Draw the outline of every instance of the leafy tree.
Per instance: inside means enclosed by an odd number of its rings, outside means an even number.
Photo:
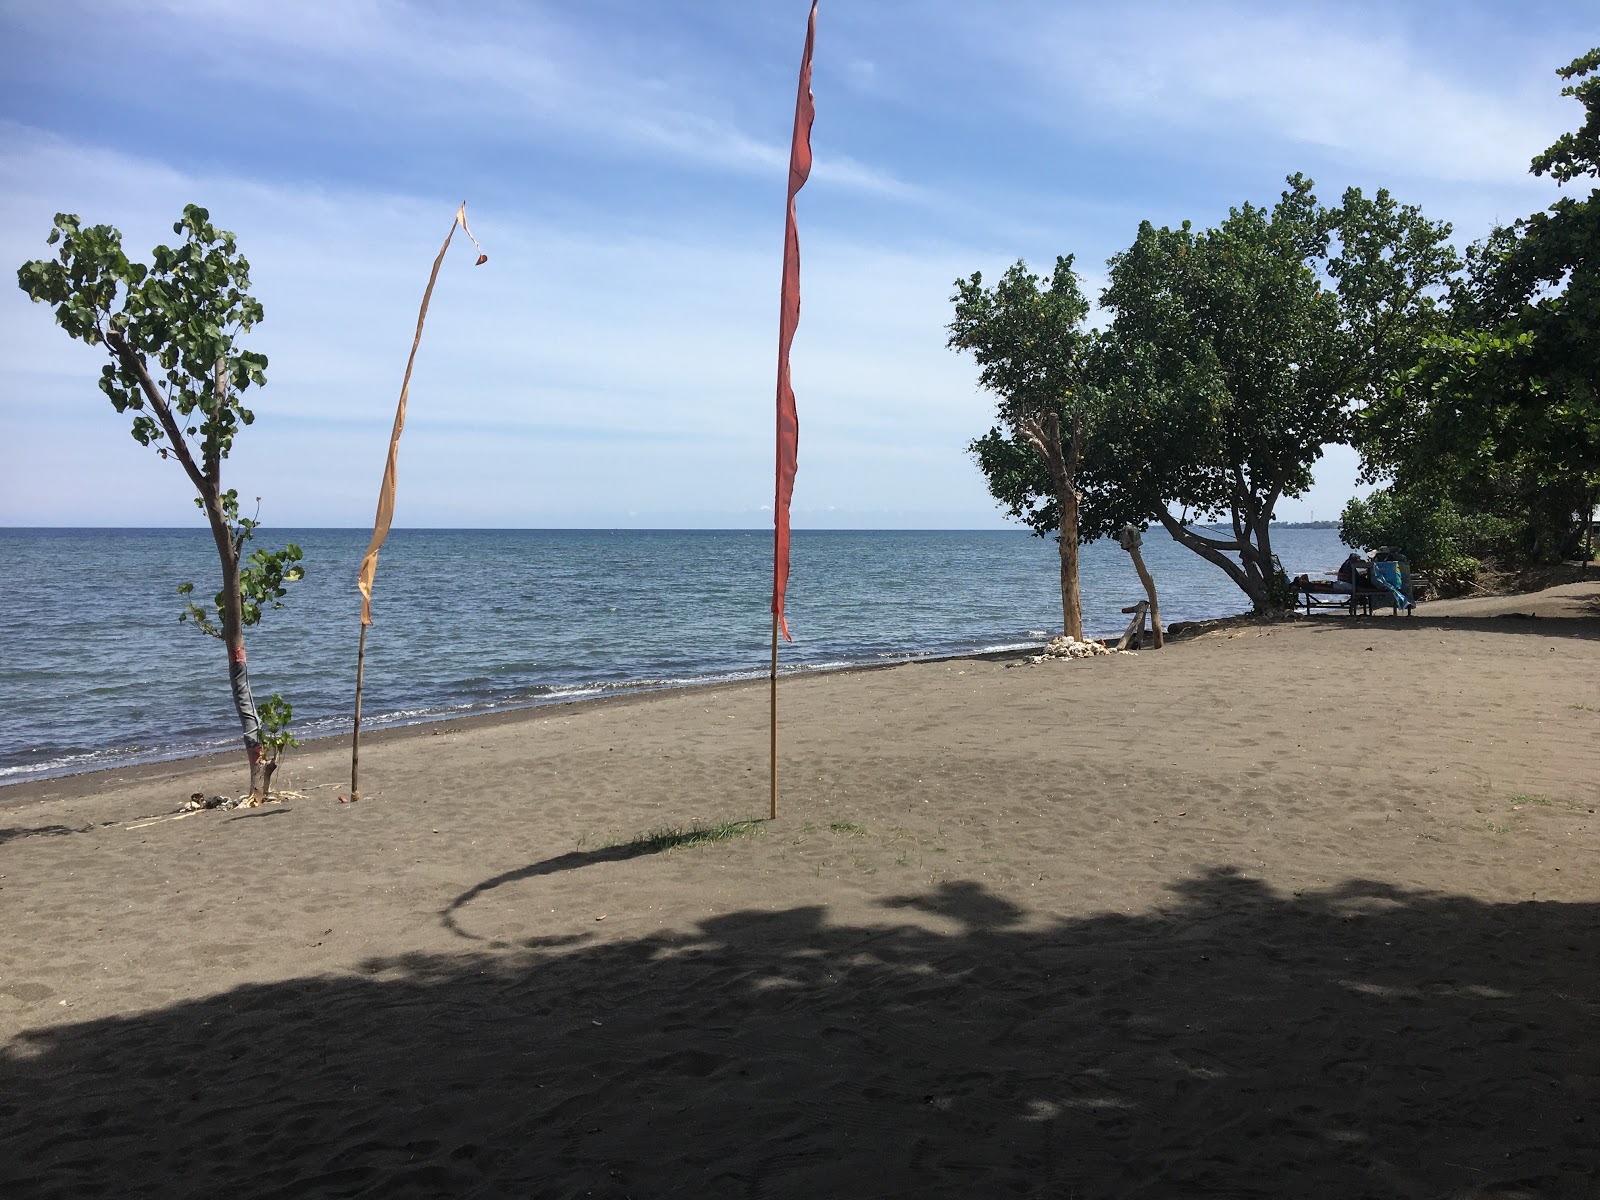
[[[1478,571],[1480,561],[1467,552],[1468,521],[1449,500],[1431,491],[1380,488],[1365,499],[1352,498],[1345,507],[1339,523],[1340,538],[1346,545],[1374,549],[1385,545],[1403,550],[1415,570],[1426,572],[1434,594],[1454,594],[1467,589]]]
[[[1051,278],[1032,275],[1023,261],[1010,266],[993,288],[984,288],[981,272],[957,282],[948,346],[971,352],[980,366],[980,384],[997,395],[996,425],[968,446],[988,478],[991,493],[1040,537],[1058,530],[1063,628],[1072,638],[1083,639],[1078,565],[1083,495],[1080,471],[1086,442],[1092,435],[1097,400],[1086,378],[1086,357],[1093,340],[1086,323],[1089,307],[1073,268],[1073,256],[1058,257]]]
[[[1283,606],[1290,598],[1272,552],[1270,527],[1277,501],[1303,492],[1324,444],[1348,441],[1354,411],[1383,393],[1392,377],[1414,362],[1423,340],[1442,326],[1438,292],[1459,267],[1444,226],[1379,190],[1373,198],[1350,188],[1336,210],[1319,205],[1310,180],[1296,174],[1271,210],[1246,203],[1215,228],[1198,232],[1187,222],[1175,230],[1142,223],[1132,247],[1110,259],[1110,283],[1101,301],[1113,314],[1101,387],[1109,405],[1102,474],[1117,481],[1121,507],[1142,522],[1159,521],[1174,539],[1229,574],[1259,612]]]
[[[290,731],[293,713],[291,704],[275,693],[260,701],[258,713],[262,729],[263,759],[263,795],[270,789],[271,779],[281,762],[282,755],[290,748],[300,744]]]
[[[150,265],[129,261],[119,231],[107,225],[83,226],[76,215],[58,214],[46,243],[60,246],[54,258],[27,262],[18,271],[19,286],[35,301],[53,305],[57,322],[73,338],[105,349],[112,360],[101,369],[100,387],[120,414],[132,411],[131,435],[166,461],[177,461],[196,492],[195,502],[208,520],[221,566],[221,586],[211,607],[190,603],[181,616],[225,643],[233,698],[249,760],[252,803],[264,798],[291,711],[276,695],[261,706],[272,717],[275,746],[265,750],[261,716],[251,695],[243,630],[259,621],[263,605],[280,608],[286,585],[303,577],[300,547],[243,554],[259,522],[240,516],[236,490],[222,488],[221,470],[239,430],[255,419],[240,399],[249,386],[265,384],[266,356],[239,348],[236,340],[263,318],[262,306],[249,294],[249,268],[230,233],[214,228],[206,209],[189,204],[173,229],[185,238],[178,247],[156,246]],[[192,594],[193,583],[184,583],[178,592]]]
[[[1600,481],[1600,189],[1591,186],[1587,196],[1567,195],[1538,213],[1496,230],[1469,250],[1467,275],[1453,291],[1451,328],[1428,345],[1411,374],[1364,415],[1359,442],[1371,475],[1392,474],[1402,487],[1493,492],[1500,508],[1524,516],[1526,556],[1549,560],[1572,552]],[[1534,158],[1530,171],[1563,185],[1600,176],[1600,76],[1600,49],[1593,50],[1557,72],[1569,82],[1562,94],[1578,99],[1586,111],[1581,125]]]

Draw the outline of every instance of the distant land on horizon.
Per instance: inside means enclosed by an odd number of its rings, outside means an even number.
[[[529,531],[574,532],[759,532],[771,530],[768,525],[724,526],[571,526],[563,525],[512,527],[506,526],[404,526],[396,524],[391,532],[525,532]],[[133,525],[23,525],[0,523],[0,532],[64,531],[85,530],[192,531],[209,533],[209,528],[202,523],[181,526]],[[1005,526],[983,528],[943,527],[916,528],[902,527],[814,527],[795,525],[795,532],[1028,532],[1025,526],[1010,524]],[[1340,523],[1334,519],[1309,521],[1271,522],[1272,528],[1293,529],[1337,529]],[[274,527],[286,530],[370,532],[369,526],[318,526],[285,523]],[[1215,521],[1199,524],[1200,528],[1224,528],[1226,523]],[[275,528],[263,525],[264,530]]]

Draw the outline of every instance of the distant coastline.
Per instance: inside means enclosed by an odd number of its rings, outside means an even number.
[[[1276,521],[1271,522],[1271,529],[1320,530],[1338,530],[1340,523],[1336,520],[1314,520],[1286,522]],[[1197,526],[1201,528],[1227,529],[1226,523],[1218,521]]]

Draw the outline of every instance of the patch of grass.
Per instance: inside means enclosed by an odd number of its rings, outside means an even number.
[[[1600,712],[1600,707],[1583,703],[1576,703],[1569,706],[1574,709],[1582,711],[1595,712]]]
[[[1509,826],[1501,825],[1488,820],[1485,824],[1489,831],[1498,834],[1505,834],[1511,831]]]
[[[1551,804],[1550,799],[1542,795],[1532,794],[1518,794],[1511,797],[1510,803],[1515,807],[1530,805],[1547,806]]]
[[[748,820],[725,822],[708,826],[694,826],[685,828],[661,827],[612,844],[608,848],[616,851],[620,857],[631,857],[670,851],[675,849],[723,841],[759,833],[765,825],[762,820]]]
[[[865,826],[856,822],[844,821],[830,822],[828,827],[831,831],[857,837],[865,837],[868,832]]]

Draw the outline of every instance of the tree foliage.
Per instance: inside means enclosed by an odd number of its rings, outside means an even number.
[[[1571,553],[1600,478],[1600,191],[1591,185],[1587,195],[1565,195],[1546,209],[1496,230],[1469,249],[1466,276],[1453,288],[1450,326],[1426,346],[1413,370],[1365,413],[1357,438],[1371,476],[1391,475],[1402,488],[1426,488],[1524,519],[1523,554],[1538,560]],[[1600,177],[1600,76],[1599,48],[1562,67],[1563,94],[1581,102],[1585,119],[1532,161],[1531,172],[1565,184]]]
[[[298,545],[290,543],[281,551],[255,550],[245,557],[242,549],[260,523],[256,518],[237,518],[237,495],[231,490],[224,495],[224,511],[232,515],[234,553],[237,558],[241,624],[248,628],[260,622],[263,604],[272,609],[283,609],[288,585],[303,578],[304,570],[298,565],[304,555]],[[219,639],[223,637],[220,621],[228,599],[225,588],[214,595],[212,607],[190,601],[179,615],[179,622],[191,621],[204,633]],[[193,594],[194,584],[187,582],[177,587],[178,594],[187,596]]]
[[[1415,361],[1420,345],[1443,324],[1438,293],[1459,266],[1447,240],[1449,229],[1381,190],[1370,198],[1352,187],[1335,210],[1319,205],[1310,180],[1295,174],[1272,209],[1244,204],[1213,229],[1196,231],[1188,221],[1175,230],[1142,223],[1132,247],[1110,259],[1110,283],[1101,301],[1113,314],[1102,386],[1114,414],[1101,471],[1123,491],[1122,508],[1143,523],[1159,521],[1176,540],[1228,573],[1260,612],[1283,604],[1282,579],[1271,550],[1270,526],[1278,500],[1304,492],[1324,444],[1348,440],[1354,411],[1385,391],[1389,379]]]
[[[1372,549],[1388,547],[1403,551],[1415,570],[1426,573],[1433,595],[1456,594],[1469,589],[1479,570],[1481,557],[1491,554],[1503,554],[1517,532],[1512,522],[1483,513],[1462,511],[1450,498],[1433,489],[1388,487],[1376,489],[1366,499],[1354,498],[1347,503],[1339,523],[1340,539],[1348,546]]]
[[[231,233],[215,228],[206,209],[189,204],[172,230],[184,238],[177,247],[156,246],[149,265],[128,259],[118,230],[108,225],[84,225],[76,215],[58,213],[46,242],[57,249],[54,258],[29,261],[18,270],[19,286],[34,300],[53,306],[57,323],[72,337],[109,352],[98,383],[118,413],[132,413],[131,435],[183,469],[195,491],[195,502],[207,518],[222,568],[213,610],[190,602],[181,616],[226,642],[233,695],[251,765],[252,796],[265,795],[262,723],[249,689],[242,630],[260,620],[262,604],[280,608],[285,586],[303,576],[300,548],[243,553],[259,522],[240,516],[236,490],[222,488],[222,469],[240,429],[255,419],[241,399],[250,387],[265,384],[266,357],[238,343],[263,317],[262,306],[249,294],[249,266]],[[190,595],[194,585],[186,582],[178,591]]]
[[[1069,255],[1058,258],[1049,279],[1033,275],[1023,261],[1010,266],[992,288],[985,288],[980,272],[957,282],[948,345],[972,353],[980,368],[979,383],[996,396],[996,424],[968,446],[989,481],[991,494],[1040,536],[1059,530],[1060,573],[1064,629],[1071,637],[1083,638],[1077,566],[1079,541],[1102,535],[1103,518],[1096,507],[1083,510],[1085,480],[1082,469],[1086,444],[1094,439],[1099,399],[1090,382],[1090,359],[1095,339],[1085,323],[1090,309]]]

